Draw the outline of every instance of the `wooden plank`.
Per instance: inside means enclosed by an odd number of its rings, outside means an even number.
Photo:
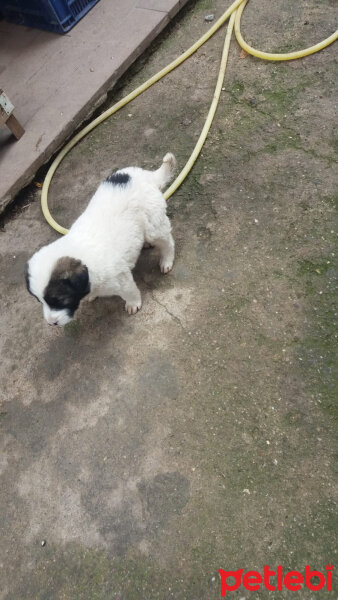
[[[18,140],[22,137],[25,132],[24,128],[21,125],[14,115],[14,113],[12,113],[8,118],[6,123],[7,127],[11,130],[12,133],[16,138]]]
[[[8,118],[8,116],[0,107],[0,127],[5,124]]]
[[[105,98],[107,91],[112,89],[119,77],[148,46],[156,36],[168,23],[171,16],[180,9],[187,0],[159,0],[158,8],[151,0],[141,0],[145,7],[139,8],[140,0],[100,0],[86,16],[65,36],[42,32],[32,35],[31,29],[0,22],[0,62],[1,82],[15,106],[15,115],[26,130],[20,144],[13,144],[6,127],[0,128],[0,213],[22,187],[30,182],[38,168],[48,160],[80,124]],[[14,43],[6,47],[9,37],[20,38],[18,49]]]

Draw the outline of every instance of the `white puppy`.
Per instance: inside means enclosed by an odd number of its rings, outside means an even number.
[[[141,296],[132,276],[132,272],[144,244],[148,243],[158,248],[160,252],[160,268],[163,273],[167,273],[172,269],[174,258],[174,242],[171,232],[171,225],[166,213],[166,202],[160,190],[172,179],[176,160],[169,152],[164,158],[161,167],[153,172],[134,167],[123,169],[112,174],[100,185],[86,209],[72,226],[67,234],[36,252],[27,264],[26,271],[27,290],[42,303],[44,316],[48,324],[63,326],[71,320],[82,298],[89,294],[89,301],[98,296],[120,295],[125,301],[125,309],[130,315],[136,313],[141,307]]]

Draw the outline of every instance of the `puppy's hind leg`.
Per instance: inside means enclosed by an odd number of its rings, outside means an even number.
[[[123,274],[123,276],[120,281],[120,295],[125,301],[125,309],[129,315],[133,315],[137,313],[137,311],[141,309],[142,304],[141,295],[139,290],[136,284],[130,271]]]
[[[160,268],[162,273],[166,274],[172,270],[174,261],[175,253],[175,244],[172,236],[170,231],[166,236],[159,238],[154,241],[154,245],[160,250]]]
[[[164,157],[161,167],[155,171],[152,172],[153,178],[157,186],[162,189],[169,183],[173,176],[175,170],[176,164],[176,159],[172,153],[167,153]]]

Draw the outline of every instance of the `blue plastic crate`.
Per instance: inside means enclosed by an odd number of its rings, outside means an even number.
[[[6,21],[17,24],[46,30],[58,33],[64,33],[70,30],[99,0],[0,0],[0,12]]]

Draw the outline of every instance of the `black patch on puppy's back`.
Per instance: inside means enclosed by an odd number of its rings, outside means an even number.
[[[90,287],[88,271],[87,267],[79,260],[69,257],[62,257],[57,262],[53,270],[48,284],[44,292],[44,299],[50,308],[58,310],[66,309],[72,317],[82,298],[90,292]]]
[[[129,174],[128,173],[120,172],[115,172],[110,175],[106,178],[106,182],[107,182],[113,185],[127,185],[131,179]]]

